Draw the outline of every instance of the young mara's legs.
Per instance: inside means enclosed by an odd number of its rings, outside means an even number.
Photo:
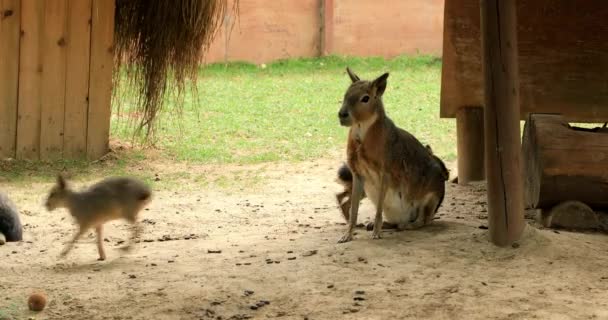
[[[96,227],[97,239],[97,246],[99,254],[99,256],[98,260],[101,261],[105,260],[106,258],[105,252],[103,246],[103,225],[100,225]]]

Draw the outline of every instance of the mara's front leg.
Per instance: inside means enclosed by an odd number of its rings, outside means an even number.
[[[348,229],[341,239],[337,243],[341,243],[352,241],[354,229],[357,223],[358,210],[360,202],[363,192],[363,186],[364,182],[362,177],[355,173],[353,177],[352,195],[350,200],[351,202],[349,218],[349,224]]]
[[[381,234],[383,223],[383,206],[385,198],[387,186],[386,177],[386,173],[381,173],[379,191],[377,204],[376,208],[376,212],[372,237],[372,239],[381,239]]]

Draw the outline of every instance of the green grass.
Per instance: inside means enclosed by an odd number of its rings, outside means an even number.
[[[350,58],[334,57],[284,60],[269,64],[264,68],[256,65],[244,63],[216,64],[201,69],[196,96],[186,95],[184,107],[181,114],[174,111],[175,100],[168,100],[168,111],[162,114],[156,136],[155,145],[160,148],[163,156],[174,160],[201,163],[235,163],[244,164],[274,161],[297,161],[318,158],[332,150],[344,150],[347,129],[338,125],[337,114],[344,92],[350,82],[344,70],[349,65],[363,78],[369,79],[387,71],[391,73],[384,99],[388,114],[398,125],[414,134],[424,143],[431,144],[436,153],[446,160],[455,159],[455,124],[453,120],[439,120],[439,104],[441,61],[437,58],[428,56],[410,57],[403,56],[390,60],[379,58]],[[112,117],[112,135],[124,139],[132,138],[132,128],[124,118]],[[129,114],[129,99],[123,99],[121,106],[123,116]]]
[[[245,164],[279,161],[298,161],[315,159],[333,152],[344,152],[347,129],[338,125],[337,114],[344,92],[350,82],[344,67],[349,66],[363,78],[370,79],[388,71],[390,75],[384,101],[389,116],[399,125],[433,147],[434,152],[445,160],[456,159],[455,120],[439,119],[439,103],[441,62],[439,58],[426,56],[412,57],[401,56],[394,59],[329,57],[309,59],[293,59],[274,62],[265,67],[244,63],[216,64],[201,68],[196,96],[187,93],[181,115],[176,112],[174,99],[167,99],[167,109],[161,114],[155,144],[158,150],[153,157],[166,163],[185,162],[196,164],[217,164],[222,163]],[[52,181],[57,172],[67,172],[76,177],[85,175],[88,179],[110,175],[129,174],[151,182],[155,173],[145,168],[152,155],[143,149],[128,149],[118,153],[118,158],[92,164],[86,161],[20,161],[0,162],[0,181],[28,183]],[[121,96],[121,118],[114,112],[111,129],[112,139],[131,140],[133,128],[127,120],[133,105],[132,94],[127,92]],[[170,187],[183,181],[181,172],[166,172],[159,183]],[[231,179],[219,176],[215,180],[194,178],[196,184],[212,184],[220,187]],[[259,177],[242,177],[252,183],[257,183]]]

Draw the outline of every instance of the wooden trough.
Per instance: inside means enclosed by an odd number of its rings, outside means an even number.
[[[113,56],[114,0],[0,0],[0,41],[2,50],[0,57],[0,158],[36,159],[77,158],[97,158],[108,152]]]
[[[569,0],[540,1],[536,0],[445,0],[443,62],[440,115],[444,118],[457,118],[459,184],[486,178],[488,185],[489,230],[492,241],[498,245],[508,245],[520,237],[523,226],[523,202],[524,186],[522,182],[521,146],[519,120],[524,119],[531,113],[546,113],[561,114],[565,121],[590,122],[602,122],[608,119],[608,86],[605,78],[608,73],[608,42],[603,39],[608,30],[608,8],[602,0],[573,1]]]

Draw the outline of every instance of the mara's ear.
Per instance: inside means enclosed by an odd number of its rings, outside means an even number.
[[[361,80],[360,79],[349,67],[348,68],[347,66],[346,70],[350,78],[353,83]]]
[[[61,189],[66,189],[67,185],[66,181],[62,174],[58,174],[57,179],[57,184],[60,188]]]
[[[374,80],[373,81],[371,85],[375,92],[375,96],[382,96],[386,88],[387,84],[387,79],[389,75],[389,73],[384,73],[384,74],[380,76]]]

